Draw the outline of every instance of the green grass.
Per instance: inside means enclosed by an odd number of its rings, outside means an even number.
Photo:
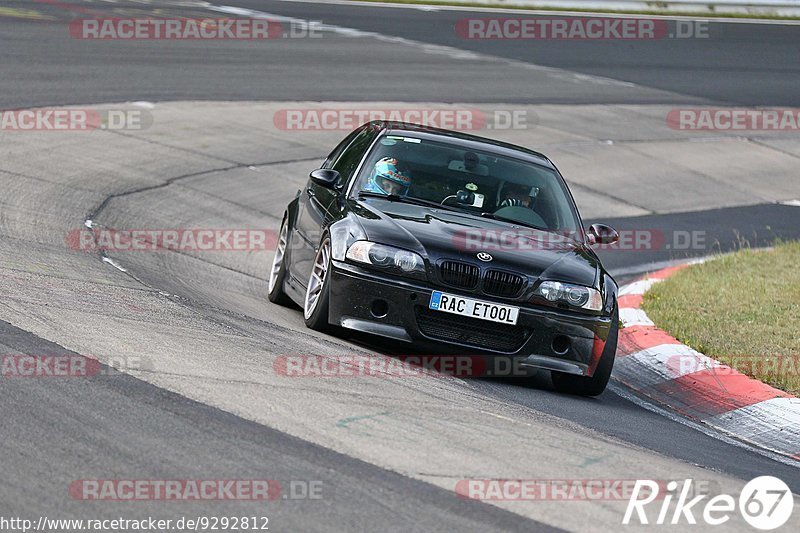
[[[742,372],[793,394],[800,393],[800,275],[800,243],[783,243],[768,251],[743,250],[682,270],[663,282],[655,284],[644,298],[643,308],[656,325],[687,345]]]
[[[443,0],[353,0],[361,2],[373,2],[403,4],[443,6],[454,6],[480,8],[499,8],[523,11],[544,11],[590,13],[598,13],[648,15],[681,16],[703,19],[712,18],[731,18],[777,20],[800,20],[798,16],[781,16],[766,14],[729,13],[709,11],[705,12],[650,10],[605,10],[556,7],[540,7],[515,5],[502,2],[491,3],[469,2],[458,2]]]

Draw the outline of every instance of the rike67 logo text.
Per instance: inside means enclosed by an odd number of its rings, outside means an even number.
[[[794,503],[792,492],[783,480],[770,476],[760,476],[748,482],[739,495],[738,500],[733,496],[726,494],[720,494],[709,498],[709,494],[702,494],[692,497],[692,479],[685,479],[681,485],[676,481],[669,482],[666,486],[667,494],[660,494],[661,485],[653,480],[637,480],[627,506],[622,522],[625,526],[632,523],[661,525],[668,524],[676,525],[681,524],[695,525],[699,523],[714,526],[725,524],[738,512],[750,526],[760,530],[773,530],[785,524],[792,514]],[[645,508],[655,501],[658,512],[656,519],[652,521]]]

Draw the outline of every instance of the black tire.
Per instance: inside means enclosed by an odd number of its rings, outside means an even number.
[[[268,299],[273,303],[285,306],[291,306],[293,303],[289,296],[285,294],[283,288],[287,270],[286,265],[286,251],[288,248],[288,214],[285,214],[282,222],[275,254],[281,253],[280,261],[277,272],[275,270],[275,256],[271,265],[270,274],[270,278],[268,282]],[[282,242],[284,248],[280,251]]]
[[[555,372],[550,373],[555,389],[563,393],[582,396],[596,396],[601,394],[606,388],[612,372],[616,353],[619,325],[616,307],[612,315],[611,328],[600,360],[593,376],[587,377]]]
[[[329,323],[330,276],[331,261],[330,260],[330,252],[331,248],[329,235],[323,237],[312,267],[312,272],[309,278],[307,292],[303,308],[305,325],[311,329],[322,332],[329,332],[333,329]],[[326,271],[319,294],[313,309],[310,313],[308,312],[309,300],[309,294],[312,289],[312,282],[318,262],[322,262],[322,256],[327,248],[327,252]]]

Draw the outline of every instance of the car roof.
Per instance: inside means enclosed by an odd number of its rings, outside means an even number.
[[[494,153],[499,156],[513,157],[537,164],[555,170],[553,163],[543,154],[517,145],[483,137],[449,130],[410,123],[386,121],[373,121],[368,124],[374,128],[380,129],[384,135],[392,134],[394,135],[413,134],[414,137],[427,140],[444,142],[468,150],[475,150]]]

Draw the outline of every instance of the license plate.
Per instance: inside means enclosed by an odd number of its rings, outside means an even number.
[[[512,325],[517,323],[519,311],[519,307],[507,306],[463,297],[444,293],[437,291],[433,291],[429,305],[429,309],[490,321]]]

